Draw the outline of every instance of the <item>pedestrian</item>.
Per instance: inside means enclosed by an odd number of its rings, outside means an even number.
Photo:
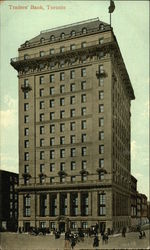
[[[98,247],[99,245],[99,240],[97,234],[94,238],[93,247]]]
[[[108,238],[109,240],[108,234],[107,232],[105,235],[105,244],[108,244]]]

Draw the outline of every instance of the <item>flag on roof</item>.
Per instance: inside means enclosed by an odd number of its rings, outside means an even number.
[[[113,0],[110,0],[109,13],[112,13],[115,9],[115,5]]]

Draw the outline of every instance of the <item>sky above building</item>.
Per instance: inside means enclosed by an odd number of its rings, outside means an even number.
[[[18,84],[17,73],[10,64],[10,58],[17,57],[19,46],[28,40],[38,35],[40,31],[97,17],[104,22],[109,23],[109,15],[108,13],[109,1],[29,1],[6,1],[0,1],[0,90],[0,147],[0,168],[9,171],[18,172],[18,94]],[[131,112],[131,172],[138,180],[138,191],[144,193],[149,197],[149,146],[148,142],[149,134],[149,48],[149,1],[115,1],[116,8],[112,15],[112,26],[120,47],[121,52],[134,90],[136,99],[132,101]]]

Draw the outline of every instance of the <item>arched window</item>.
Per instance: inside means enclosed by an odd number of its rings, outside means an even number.
[[[71,32],[71,36],[75,36],[76,34],[76,33],[73,29]]]
[[[53,35],[51,35],[50,40],[50,41],[54,41],[55,40],[55,36]]]
[[[44,43],[45,39],[45,38],[42,37],[40,40],[41,43]]]
[[[61,38],[64,39],[65,37],[65,33],[61,33]]]
[[[82,33],[85,34],[87,33],[87,28],[84,27],[82,30]]]
[[[100,30],[104,30],[104,24],[100,24],[99,28]]]
[[[29,45],[29,41],[26,41],[25,44],[26,47],[30,46]]]

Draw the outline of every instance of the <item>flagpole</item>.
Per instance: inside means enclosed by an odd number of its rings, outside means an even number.
[[[111,12],[110,14],[110,27],[111,25]]]

